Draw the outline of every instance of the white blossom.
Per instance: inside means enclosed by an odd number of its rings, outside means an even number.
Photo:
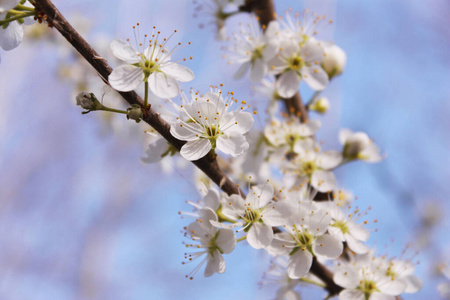
[[[343,153],[344,158],[351,160],[358,159],[364,160],[368,162],[373,163],[378,162],[382,160],[378,146],[370,139],[366,133],[362,132],[353,132],[348,129],[342,129],[339,133],[339,139],[342,145],[344,146]]]
[[[284,232],[275,234],[272,243],[267,249],[271,255],[289,255],[289,259],[287,271],[290,278],[297,279],[304,277],[310,270],[314,255],[321,259],[333,259],[338,257],[342,254],[343,248],[343,244],[336,238],[326,233],[329,228],[331,217],[327,211],[321,209],[313,203],[301,203],[291,200],[291,210],[293,213],[289,225],[283,226]]]
[[[234,34],[235,42],[234,47],[227,48],[235,54],[231,56],[229,63],[232,64],[241,64],[234,76],[237,79],[243,76],[250,70],[249,75],[252,82],[256,83],[260,82],[268,72],[268,61],[274,57],[278,51],[279,45],[277,37],[277,33],[279,30],[279,24],[275,21],[271,21],[263,34],[260,30],[255,33],[250,24],[248,27],[248,32],[245,28],[241,28],[239,34]]]
[[[274,195],[273,187],[268,182],[264,185],[260,185],[251,187],[245,200],[239,195],[223,196],[222,201],[222,213],[236,223],[230,225],[216,222],[212,222],[216,227],[231,228],[242,227],[242,230],[247,231],[247,241],[254,249],[260,249],[269,246],[273,238],[273,231],[272,226],[282,226],[290,215],[289,208],[286,203],[273,201]]]
[[[342,155],[336,151],[329,151],[321,152],[319,144],[309,137],[305,139],[301,140],[294,146],[295,157],[292,160],[287,162],[283,167],[285,172],[296,175],[299,182],[308,182],[317,190],[321,192],[325,192],[333,190],[336,185],[336,180],[332,170],[338,166],[342,161]]]
[[[242,154],[249,146],[244,136],[253,125],[253,118],[250,113],[243,111],[246,106],[245,100],[240,103],[241,106],[233,111],[232,108],[234,104],[239,105],[238,100],[234,98],[230,92],[224,100],[221,90],[214,92],[210,92],[201,97],[198,93],[191,92],[191,99],[187,101],[186,96],[182,97],[183,103],[179,108],[180,116],[176,121],[172,123],[170,131],[173,136],[179,139],[187,142],[181,149],[180,154],[189,161],[197,160],[203,157],[212,150],[217,149],[234,157]]]
[[[325,52],[324,57],[322,60],[322,67],[328,75],[330,79],[335,76],[340,75],[343,71],[345,67],[347,59],[346,54],[341,48],[334,44],[329,44],[328,46],[325,42],[324,48],[325,46]]]
[[[404,261],[388,260],[383,257],[379,258],[374,257],[370,251],[368,254],[354,256],[351,261],[347,263],[343,262],[340,263],[334,275],[334,282],[345,289],[339,295],[339,299],[343,300],[378,299],[394,300],[396,296],[404,292],[413,293],[419,290],[421,286],[420,280],[412,274],[414,270],[413,266],[410,262]]]
[[[223,273],[225,270],[225,261],[222,254],[229,254],[234,250],[236,243],[235,235],[233,231],[229,229],[218,229],[211,224],[210,221],[217,221],[217,216],[214,211],[208,208],[204,208],[199,211],[199,218],[194,222],[187,226],[185,236],[191,239],[194,242],[185,244],[187,248],[191,248],[196,250],[196,252],[190,252],[185,254],[185,258],[188,262],[197,260],[201,257],[205,256],[191,273],[185,277],[192,279],[194,274],[206,263],[204,274],[207,278],[215,273]]]
[[[6,12],[7,11],[13,8],[18,4],[19,4],[19,0],[0,0],[0,13]],[[2,17],[0,17],[0,20],[4,18]]]
[[[171,55],[175,49],[171,50],[166,46],[168,39],[163,39],[162,44],[159,40],[159,31],[158,34],[152,34],[150,40],[142,43],[137,42],[139,51],[134,49],[130,44],[117,39],[112,42],[110,46],[113,53],[119,59],[128,63],[115,68],[109,76],[108,80],[114,89],[125,92],[134,90],[143,82],[148,82],[150,90],[157,96],[161,98],[172,98],[178,95],[180,92],[178,81],[183,82],[187,82],[194,79],[194,74],[190,69],[177,63],[171,62]]]
[[[280,74],[277,80],[277,89],[280,96],[287,98],[292,97],[298,91],[300,83],[303,79],[313,90],[323,90],[329,81],[328,76],[325,71],[321,68],[320,64],[324,54],[323,48],[317,40],[310,39],[303,46],[294,40],[285,40],[281,42],[279,53],[269,62],[272,72],[276,74]]]

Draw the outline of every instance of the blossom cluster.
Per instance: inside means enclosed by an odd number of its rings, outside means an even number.
[[[341,128],[338,138],[342,146],[339,150],[322,150],[322,144],[315,137],[321,126],[320,120],[306,118],[298,112],[293,114],[279,113],[277,107],[268,109],[267,124],[254,126],[256,112],[246,100],[239,100],[234,92],[225,92],[223,86],[211,86],[209,91],[202,93],[193,89],[186,93],[181,88],[182,83],[194,80],[194,72],[187,67],[173,60],[172,56],[183,47],[180,42],[174,48],[168,48],[171,37],[165,38],[155,29],[141,39],[138,24],[135,28],[135,45],[115,38],[110,45],[111,51],[123,64],[113,69],[108,78],[102,79],[118,92],[136,91],[144,83],[144,103],[135,104],[126,111],[94,104],[95,96],[91,93],[81,93],[76,102],[88,111],[101,110],[123,114],[138,122],[149,107],[148,99],[152,96],[164,99],[166,104],[159,112],[160,116],[170,124],[170,135],[183,142],[179,154],[188,161],[207,160],[217,162],[231,180],[239,184],[237,194],[220,193],[208,179],[198,176],[196,181],[201,197],[199,202],[188,201],[194,208],[193,212],[179,212],[183,216],[195,219],[183,229],[186,242],[185,263],[200,261],[187,277],[192,278],[205,265],[204,276],[225,272],[226,266],[224,255],[235,251],[236,245],[245,241],[254,249],[262,249],[272,256],[274,264],[266,274],[280,285],[276,299],[298,299],[299,295],[294,289],[301,281],[323,286],[322,280],[313,273],[314,264],[327,264],[335,270],[333,281],[341,288],[339,299],[391,299],[403,293],[415,293],[421,288],[421,281],[414,274],[414,264],[409,260],[375,256],[369,244],[370,230],[366,224],[378,222],[368,220],[368,211],[362,211],[347,192],[339,189],[334,170],[356,160],[375,163],[384,159],[379,148],[366,133]],[[330,106],[327,99],[317,97],[332,79],[343,72],[346,62],[346,53],[334,43],[317,39],[318,28],[331,22],[326,17],[309,13],[292,15],[289,11],[284,18],[278,18],[260,29],[243,25],[238,33],[233,34],[234,45],[228,47],[230,64],[239,64],[234,79],[241,78],[248,73],[251,80],[270,102],[291,98],[298,92],[302,80],[316,93],[304,109],[325,113]],[[24,5],[26,1],[9,0],[0,2],[0,48],[7,50],[17,47],[23,36],[21,24],[26,24],[35,14],[34,9]],[[152,137],[142,161],[148,163],[167,161],[178,154],[177,149],[151,128],[147,131]],[[198,4],[211,10],[221,38],[225,35],[225,20],[238,12],[244,1],[214,0]]]

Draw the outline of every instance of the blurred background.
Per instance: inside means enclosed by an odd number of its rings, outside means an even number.
[[[108,116],[94,112],[84,116],[75,104],[76,90],[87,86],[109,106],[119,106],[115,95],[102,89],[101,80],[74,55],[69,45],[55,32],[47,32],[42,24],[29,27],[23,43],[15,50],[1,53],[0,78],[0,300],[83,299],[273,299],[275,290],[269,286],[262,289],[257,286],[270,258],[262,251],[257,251],[241,242],[234,252],[226,256],[227,272],[204,279],[201,270],[192,282],[184,278],[195,266],[182,264],[184,253],[182,229],[190,220],[181,220],[177,212],[190,210],[185,200],[197,201],[200,197],[192,179],[193,168],[176,160],[178,166],[142,164],[141,159],[147,146],[144,125],[134,123],[121,116]],[[406,257],[418,262],[416,274],[424,280],[424,286],[418,294],[404,295],[404,299],[439,299],[438,284],[449,282],[440,272],[440,268],[450,263],[449,181],[450,175],[450,88],[450,2],[446,0],[425,1],[415,0],[346,1],[316,0],[303,1],[275,0],[277,12],[282,15],[290,6],[295,12],[308,8],[335,21],[320,31],[319,38],[333,41],[347,52],[348,62],[346,69],[323,93],[331,101],[331,109],[325,116],[311,115],[324,123],[318,135],[328,149],[340,147],[337,136],[340,127],[367,132],[381,148],[387,159],[375,165],[356,162],[336,171],[339,185],[355,194],[362,209],[372,205],[371,216],[378,219],[369,241],[381,253],[397,256],[410,244]],[[55,5],[104,58],[111,58],[109,43],[115,38],[133,38],[132,26],[139,21],[142,33],[150,33],[154,25],[168,36],[175,28],[179,31],[171,40],[173,46],[179,41],[193,43],[173,56],[179,59],[192,55],[195,59],[185,64],[195,72],[196,79],[182,86],[207,92],[210,85],[224,84],[226,92],[233,90],[240,99],[248,99],[262,112],[265,105],[250,88],[250,80],[246,77],[238,82],[231,78],[237,66],[229,66],[222,56],[225,43],[216,41],[214,29],[204,14],[194,18],[195,6],[188,0],[87,1],[54,1]],[[304,300],[320,298],[325,293],[313,287],[305,287],[301,289]],[[249,22],[248,16],[242,13],[226,21],[231,33],[240,22]],[[307,99],[311,92],[305,89],[302,93]],[[114,67],[120,64],[111,59],[110,64]]]

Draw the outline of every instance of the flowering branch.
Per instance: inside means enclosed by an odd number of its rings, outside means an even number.
[[[108,81],[108,77],[111,73],[112,69],[104,58],[99,55],[81,36],[62,15],[50,0],[36,0],[34,3],[40,21],[45,20],[51,28],[52,26],[61,33],[66,39],[86,60],[97,72],[104,82],[109,85]],[[186,143],[172,136],[170,132],[170,125],[161,118],[150,106],[144,107],[144,101],[133,91],[131,92],[119,92],[122,97],[131,105],[139,105],[143,112],[143,116],[142,120],[150,125],[178,150]],[[211,159],[208,155],[202,158],[192,162],[201,170],[226,193],[230,195],[240,193],[239,189],[226,175],[220,168],[216,159]]]
[[[270,22],[276,19],[275,7],[272,0],[247,0],[245,4],[240,7],[240,11],[244,12],[255,13],[258,18],[260,24],[262,28],[266,28]],[[299,117],[302,123],[307,122],[308,118],[308,114],[299,92],[292,96],[293,97],[287,98],[283,98],[287,111],[289,115],[293,115]]]

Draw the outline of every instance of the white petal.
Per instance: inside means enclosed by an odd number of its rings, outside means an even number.
[[[243,63],[238,69],[235,73],[233,77],[235,79],[239,79],[243,77],[247,72],[250,66],[250,61]]]
[[[163,158],[162,155],[168,150],[169,146],[168,142],[165,139],[161,137],[148,145],[148,148],[145,153],[148,156],[140,159],[145,163],[153,163],[158,162]]]
[[[0,0],[0,13],[6,11],[7,11],[13,8],[18,4],[19,4],[19,0]],[[2,19],[0,16],[0,20]]]
[[[219,193],[214,189],[209,189],[207,194],[205,195],[204,199],[205,207],[211,208],[211,209],[215,211],[219,208],[220,204],[220,200]]]
[[[338,257],[342,254],[343,248],[343,243],[336,238],[328,234],[324,234],[324,235],[316,239],[316,240],[313,245],[313,251],[315,255],[328,259],[333,259]]]
[[[172,77],[181,82],[188,82],[193,80],[195,76],[192,70],[182,65],[170,62],[165,64],[161,67],[161,71],[166,74]]]
[[[348,129],[341,129],[339,132],[339,140],[342,145],[346,145],[345,144],[348,138],[352,135],[352,131]]]
[[[262,223],[253,223],[248,233],[247,238],[248,243],[254,248],[257,249],[265,248],[271,244],[273,237],[273,232],[272,227]]]
[[[282,202],[277,202],[267,206],[269,207],[267,207],[263,212],[263,216],[262,218],[265,224],[267,224],[271,226],[280,226],[287,225],[287,219],[290,217],[291,213],[291,206],[286,203]]]
[[[226,154],[230,154],[234,157],[241,155],[243,152],[249,148],[249,145],[244,136],[240,134],[232,134],[228,135],[226,134],[218,137],[216,144],[217,148],[218,149]]]
[[[244,225],[244,222],[238,222],[230,224],[226,223],[224,223],[216,221],[210,221],[210,222],[213,226],[217,228],[232,229],[239,227]]]
[[[180,154],[186,159],[192,161],[197,160],[203,157],[208,154],[208,153],[211,149],[211,144],[209,140],[207,139],[200,139],[193,141],[189,141],[184,145],[182,147],[180,151]]]
[[[211,276],[215,273],[223,273],[225,270],[225,261],[223,257],[220,253],[218,249],[212,253],[212,255],[208,254],[207,261],[207,265],[205,269],[204,276],[207,277]]]
[[[144,78],[144,74],[141,68],[131,65],[121,65],[113,70],[108,79],[109,82],[114,89],[125,92],[131,91],[135,89],[143,82]]]
[[[230,229],[220,229],[219,232],[218,236],[216,239],[216,244],[224,254],[226,254],[231,253],[234,249],[236,244],[236,240],[234,231]]]
[[[272,200],[274,192],[273,187],[271,184],[265,184],[267,185],[263,185],[253,186],[250,191],[246,199],[248,201],[251,203],[252,207],[261,208],[267,205]]]
[[[409,275],[402,278],[402,281],[405,282],[406,286],[404,293],[415,293],[421,289],[422,287],[422,280],[417,277],[413,275]]]
[[[320,67],[316,66],[317,67],[305,67],[301,69],[302,78],[312,89],[317,90],[322,90],[325,88],[329,81],[327,73]]]
[[[365,297],[363,292],[359,290],[343,290],[339,295],[339,300],[365,300]]]
[[[252,127],[254,123],[254,120],[250,112],[241,112],[236,114],[231,112],[224,115],[223,116],[220,121],[221,127],[226,128],[226,133],[232,133],[244,134],[248,132]]]
[[[130,44],[117,39],[116,39],[111,42],[110,47],[114,55],[121,60],[126,62],[132,64],[139,62],[140,60],[139,52],[134,49]]]
[[[334,282],[338,285],[347,289],[352,289],[356,288],[359,284],[360,279],[357,272],[354,268],[344,267],[343,267],[336,271],[333,277]]]
[[[17,47],[21,42],[23,38],[23,30],[22,25],[21,25],[16,21],[12,21],[6,29],[4,29],[0,25],[0,46],[3,50],[8,51],[13,49]]]
[[[178,139],[186,141],[193,141],[199,139],[195,130],[188,128],[188,126],[179,123],[175,123],[171,125],[170,132],[172,135]],[[193,126],[194,128],[201,127],[198,125],[190,122],[189,127]]]
[[[370,234],[369,230],[368,230],[361,225],[357,225],[351,222],[347,224],[349,232],[355,239],[362,241],[366,241],[369,239],[370,235]]]
[[[384,294],[395,296],[399,295],[405,291],[406,287],[406,283],[403,282],[399,280],[393,280],[389,277],[385,277],[376,284],[377,288]]]
[[[257,59],[251,64],[250,71],[250,78],[253,83],[258,83],[263,79],[267,72],[267,66],[265,62],[261,59]]]
[[[336,180],[334,174],[330,171],[315,171],[312,176],[311,181],[311,185],[316,189],[321,192],[326,192],[330,191],[334,189],[336,185]]]
[[[150,90],[158,97],[163,98],[171,98],[176,97],[179,93],[179,86],[177,80],[171,76],[169,76],[161,72],[153,72],[149,77],[148,81]]]
[[[292,240],[293,240],[291,236],[289,234],[285,233],[278,233],[276,234],[275,234],[271,244],[270,245],[270,246],[266,248],[270,255],[274,256],[285,255],[289,254],[292,250],[292,248],[285,247],[286,243],[288,245],[293,244]]]
[[[307,274],[311,268],[313,256],[312,255],[309,251],[300,249],[297,252],[290,256],[288,266],[287,273],[288,271],[288,276],[293,279],[297,279],[301,278]]]
[[[358,254],[363,254],[367,253],[370,249],[369,247],[365,245],[360,241],[355,239],[352,235],[348,234],[345,234],[345,238],[348,246],[352,251]]]
[[[372,300],[394,300],[397,298],[394,296],[388,295],[377,292],[373,292],[370,297],[369,299]]]
[[[276,88],[280,96],[284,98],[289,98],[291,97],[298,91],[300,83],[300,79],[296,72],[294,71],[288,71],[280,76],[277,80],[276,83]]]
[[[322,153],[318,154],[316,162],[318,167],[325,170],[329,170],[334,168],[338,166],[342,161],[342,156],[340,152],[336,151],[329,151]]]

